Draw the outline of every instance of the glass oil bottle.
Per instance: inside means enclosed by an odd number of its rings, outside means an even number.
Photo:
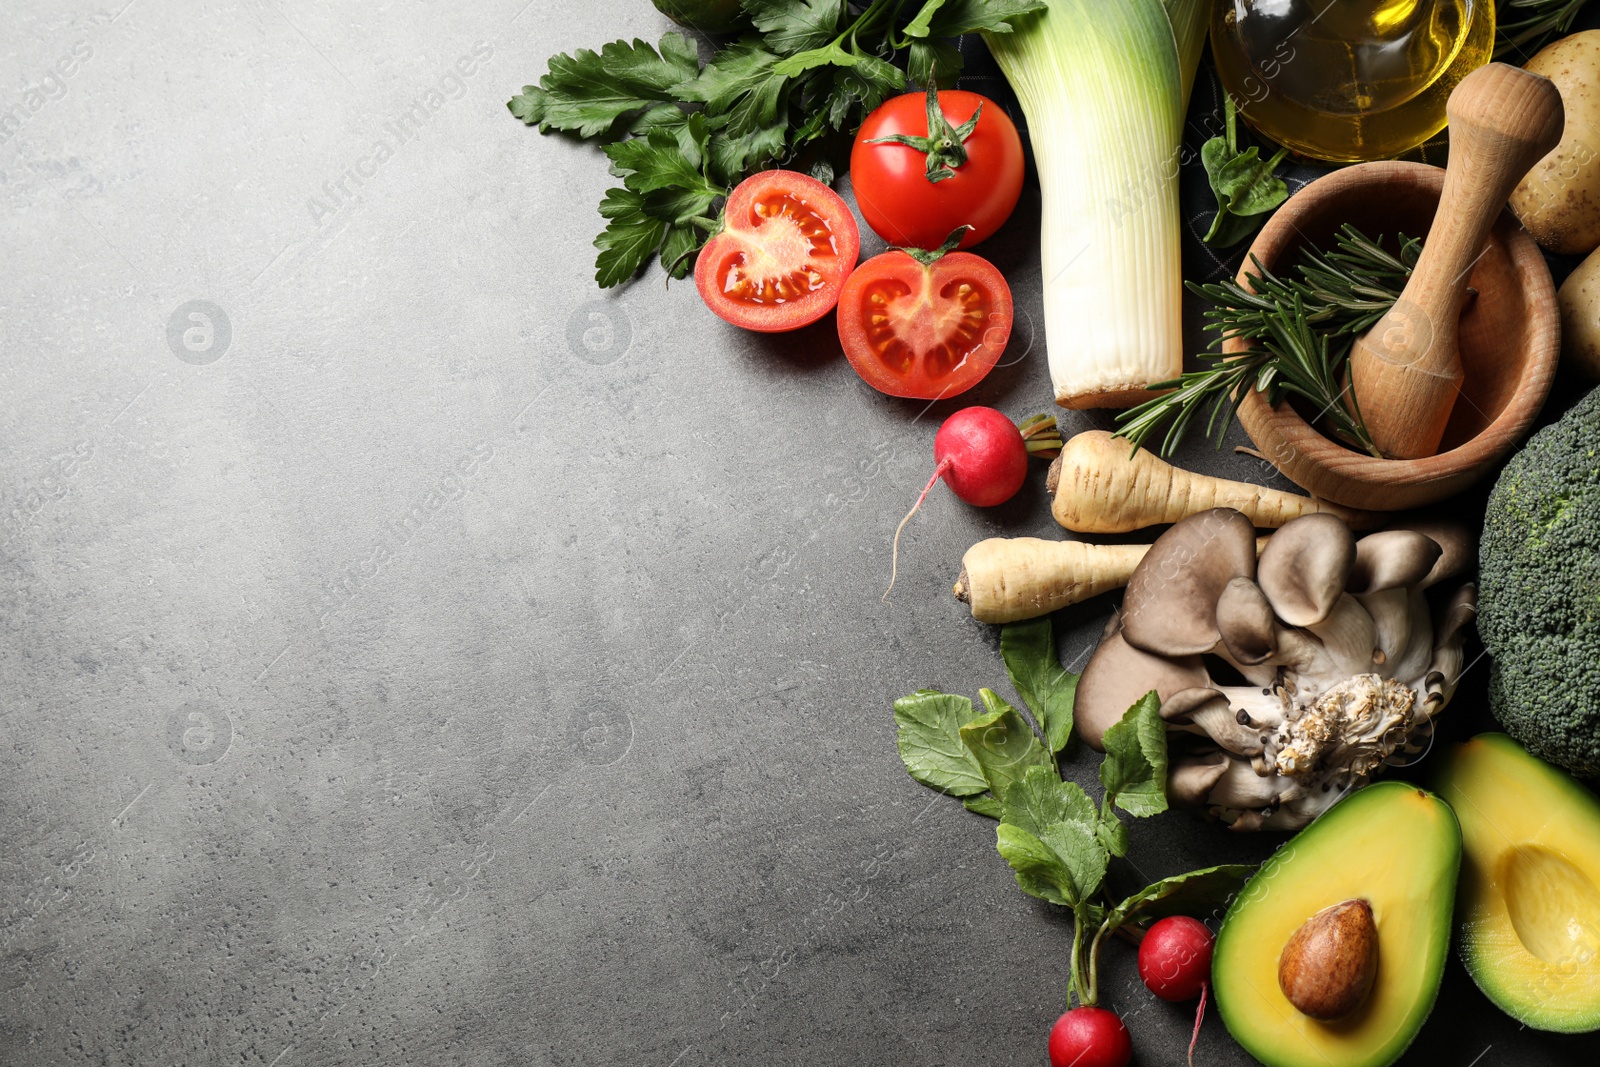
[[[1494,0],[1217,0],[1210,35],[1221,81],[1246,121],[1261,134],[1305,156],[1337,162],[1365,161],[1401,155],[1437,134],[1446,124],[1445,103],[1452,89],[1467,74],[1490,60],[1495,43]]]

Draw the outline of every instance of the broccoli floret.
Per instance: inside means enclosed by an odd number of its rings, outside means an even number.
[[[1593,390],[1556,423],[1536,433],[1505,467],[1491,495],[1480,550],[1481,581],[1478,628],[1492,661],[1489,695],[1494,714],[1506,730],[1537,756],[1586,777],[1600,774],[1600,552],[1600,389]]]

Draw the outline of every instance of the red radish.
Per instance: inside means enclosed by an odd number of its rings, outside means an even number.
[[[1048,1043],[1048,1053],[1052,1067],[1126,1067],[1132,1056],[1131,1037],[1123,1022],[1115,1013],[1098,1007],[1084,1006],[1069,1011],[1060,1016],[1052,1028]]]
[[[946,419],[937,432],[934,443],[935,471],[911,510],[901,522],[895,533],[891,580],[885,599],[893,586],[897,570],[898,543],[901,531],[920,507],[933,486],[942,478],[959,499],[975,506],[989,507],[1004,503],[1019,491],[1026,478],[1029,452],[1023,433],[1007,416],[992,408],[975,406],[960,410]]]
[[[1189,1049],[1189,1062],[1193,1064],[1193,1052],[1203,1020],[1215,938],[1205,924],[1188,916],[1176,915],[1164,918],[1152,925],[1141,940],[1138,955],[1138,967],[1141,978],[1152,993],[1163,1000],[1181,1002],[1200,997]]]
[[[1214,939],[1209,929],[1201,922],[1188,916],[1176,915],[1159,920],[1147,931],[1139,945],[1138,967],[1141,978],[1152,993],[1164,1000],[1175,1002],[1187,1001],[1199,996],[1209,980]]]
[[[1028,452],[1020,430],[1002,413],[992,408],[977,406],[962,409],[944,421],[935,437],[934,452],[937,468],[924,493],[942,476],[957,497],[974,506],[989,507],[1004,503],[1019,491],[1026,477]]]

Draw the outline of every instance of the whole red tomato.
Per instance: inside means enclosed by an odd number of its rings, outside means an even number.
[[[854,142],[850,168],[852,187],[863,218],[877,234],[894,246],[933,249],[961,225],[973,227],[959,246],[965,249],[991,236],[1007,220],[1017,204],[1023,184],[1024,158],[1017,129],[999,105],[976,93],[957,90],[934,91],[931,86],[927,94],[905,94],[887,101],[866,118]]]

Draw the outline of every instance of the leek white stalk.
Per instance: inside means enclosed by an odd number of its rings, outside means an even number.
[[[1177,169],[1187,102],[1202,48],[1210,0],[1047,0],[1047,9],[1018,20],[1013,33],[984,35],[1025,112],[1042,188],[1042,256],[1046,342],[1057,403],[1069,408],[1126,407],[1148,398],[1149,384],[1178,377],[1182,369],[1182,284]]]

